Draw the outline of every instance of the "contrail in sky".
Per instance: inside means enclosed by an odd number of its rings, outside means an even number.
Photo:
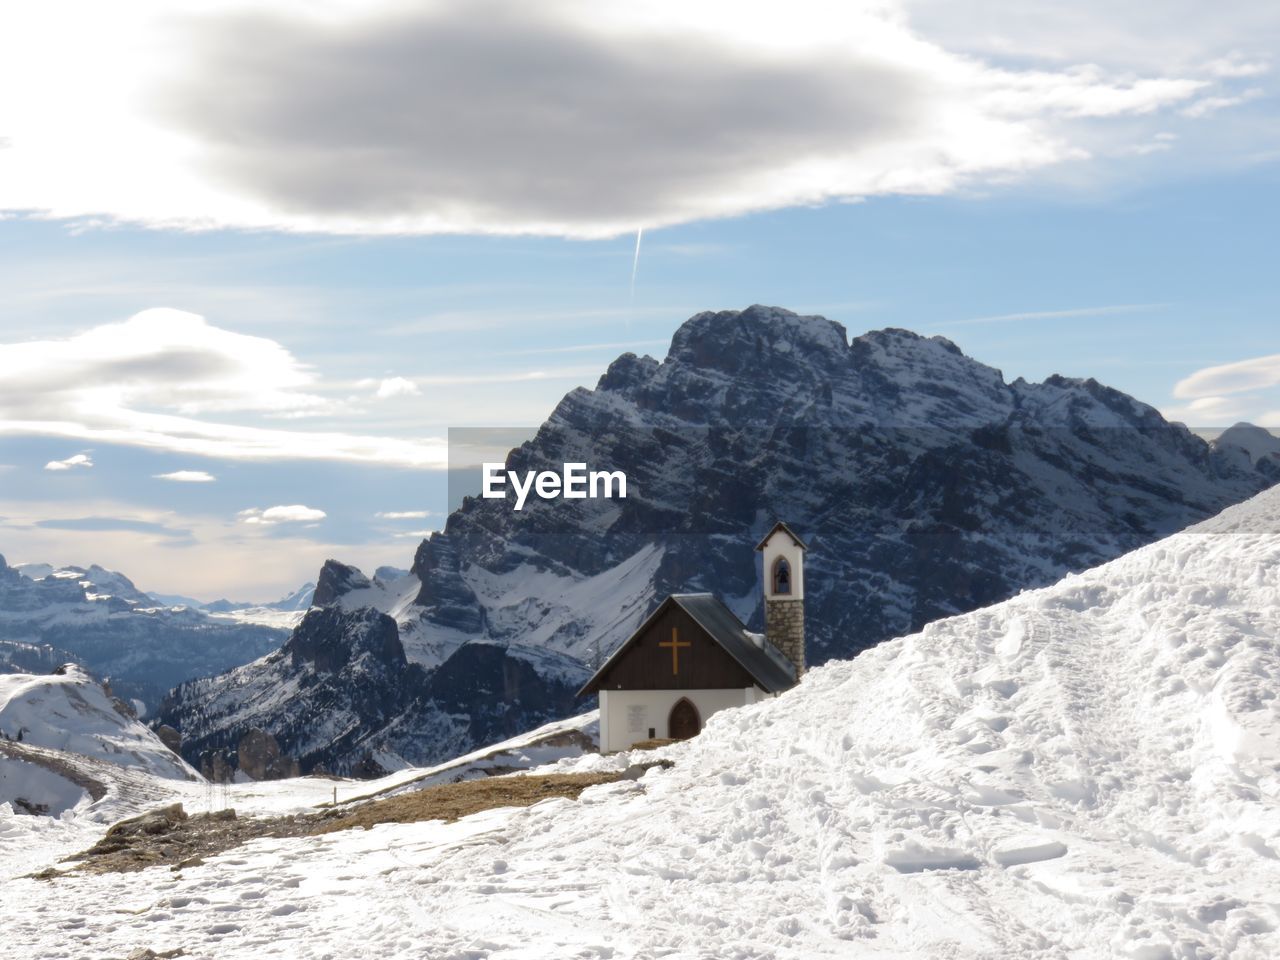
[[[643,227],[637,229],[636,241],[630,287],[630,298],[633,303],[634,297],[635,283],[638,270],[638,264],[641,246]]]

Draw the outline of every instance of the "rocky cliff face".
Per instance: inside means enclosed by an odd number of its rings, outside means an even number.
[[[518,514],[504,501],[470,499],[417,552],[414,568],[422,582],[412,636],[428,653],[454,634],[502,639],[534,637],[545,646],[592,662],[623,639],[646,608],[666,593],[694,589],[718,592],[757,630],[762,626],[753,542],[779,516],[810,539],[806,615],[810,663],[846,656],[932,620],[986,605],[1109,559],[1207,516],[1260,490],[1270,480],[1251,463],[1222,453],[1150,407],[1093,380],[1005,381],[1000,372],[965,356],[954,343],[901,330],[874,331],[849,341],[838,323],[756,306],[744,311],[698,314],[679,329],[664,361],[624,354],[592,389],[567,395],[533,440],[510,454],[510,469],[557,469],[567,459],[627,472],[627,500],[531,501]],[[631,565],[629,606],[620,608],[609,574]]]
[[[410,579],[387,584],[339,564],[325,566],[315,596],[342,613],[306,621],[289,645],[336,643],[361,607],[388,612],[406,662],[367,688],[384,704],[367,723],[353,705],[341,730],[322,728],[305,743],[277,732],[295,708],[284,694],[252,718],[294,756],[318,754],[321,739],[352,737],[341,761],[433,762],[570,708],[566,693],[668,593],[707,589],[721,595],[754,630],[763,627],[754,544],[775,519],[784,518],[809,540],[805,615],[809,663],[847,656],[935,619],[974,609],[1118,556],[1254,494],[1270,482],[1251,459],[1213,447],[1145,404],[1091,380],[1005,381],[1000,372],[965,356],[954,343],[901,330],[878,330],[851,340],[837,323],[759,306],[742,311],[698,314],[678,329],[664,361],[626,354],[612,364],[595,387],[570,392],[532,440],[509,454],[509,470],[559,470],[566,461],[627,473],[627,499],[541,500],[532,496],[519,513],[510,502],[470,498],[417,550]],[[285,653],[242,669],[218,691],[268,674],[279,691],[304,682],[279,673]],[[172,723],[198,716],[216,688],[193,686],[175,700]],[[211,736],[241,735],[248,717],[201,723]],[[423,679],[410,695],[400,687],[417,670]]]
[[[574,705],[574,692],[585,676],[571,660],[560,665],[564,676],[537,672],[533,663],[507,648],[484,644],[467,645],[437,669],[430,672],[406,659],[394,618],[370,607],[345,610],[337,605],[310,610],[282,648],[257,661],[216,677],[196,680],[179,686],[162,703],[153,722],[180,730],[182,755],[211,779],[225,779],[238,770],[258,780],[323,771],[369,778],[411,764],[424,765],[462,753],[477,744],[495,741],[568,714]]]

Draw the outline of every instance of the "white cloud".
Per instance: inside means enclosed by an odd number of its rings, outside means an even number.
[[[311,459],[366,462],[443,469],[447,459],[444,443],[322,431],[291,430],[228,421],[225,417],[291,418],[337,412],[337,406],[320,395],[316,374],[275,340],[235,333],[209,325],[199,316],[168,308],[141,312],[125,321],[97,326],[70,338],[0,344],[0,435],[54,436],[130,445],[195,456],[258,460]]]
[[[144,310],[125,321],[99,325],[67,339],[20,342],[5,345],[0,353],[0,399],[13,405],[24,391],[40,396],[40,405],[48,400],[51,392],[91,397],[95,403],[110,406],[165,408],[183,415],[251,411],[279,414],[322,412],[329,406],[324,399],[305,390],[316,381],[314,373],[274,340],[227,331],[211,325],[195,314],[165,308]]]
[[[403,377],[383,378],[379,383],[375,394],[377,398],[382,399],[392,398],[400,396],[411,396],[421,394],[418,386],[412,381]]]
[[[1235,362],[1207,367],[1199,370],[1178,382],[1174,389],[1174,396],[1181,399],[1209,399],[1227,395],[1280,386],[1280,353]]]
[[[1218,77],[1255,76],[1266,70],[1280,39],[1280,13],[1274,4],[1249,1],[1208,4],[1200,0],[1163,0],[1159,3],[1118,3],[1110,0],[907,0],[902,5],[915,28],[950,49],[986,57],[1066,63],[1098,63],[1117,69],[1158,72],[1196,70]]]
[[[1264,91],[1259,88],[1250,88],[1237,95],[1227,96],[1209,96],[1198,99],[1179,111],[1185,117],[1196,119],[1205,117],[1224,109],[1240,105],[1263,96]]]
[[[430,536],[437,531],[427,529],[423,530],[418,530],[401,532],[393,535],[395,539],[424,539]]]
[[[1250,60],[1235,52],[1224,57],[1216,59],[1206,65],[1208,72],[1215,76],[1226,78],[1242,78],[1263,76],[1271,71],[1271,66],[1268,60]]]
[[[62,500],[6,502],[0,528],[3,553],[12,560],[23,558],[47,559],[57,564],[94,562],[126,573],[141,589],[209,598],[222,596],[272,601],[315,577],[326,557],[339,557],[368,571],[380,564],[404,560],[404,549],[388,552],[386,539],[371,544],[335,543],[318,538],[326,524],[314,528],[302,523],[266,527],[227,523],[226,515],[180,513],[116,499],[91,497],[70,504]],[[262,563],[263,536],[270,534],[271,563]]]
[[[75,468],[90,468],[94,466],[92,459],[87,454],[77,454],[62,460],[52,461],[45,464],[44,469],[47,471],[66,471]]]
[[[420,510],[418,511],[403,511],[379,512],[375,516],[380,519],[389,519],[393,520],[406,519],[424,519],[429,516],[433,515],[431,511]]]
[[[1002,11],[1013,38],[999,48],[1039,67],[996,65],[965,47],[975,28],[998,34],[970,2],[945,8],[894,0],[842,4],[799,0],[786,4],[601,0],[478,0],[472,3],[355,2],[258,4],[193,0],[177,11],[159,0],[113,5],[48,1],[1,25],[0,88],[30,91],[6,106],[7,149],[0,151],[0,207],[108,223],[118,220],[196,229],[226,226],[348,233],[474,232],[601,236],[743,212],[887,194],[933,195],[1083,157],[1078,124],[1167,111],[1202,95],[1231,97],[1232,90],[1209,87],[1258,70],[1259,58],[1202,41],[1193,60],[1156,61],[1145,76],[1130,59],[1103,70],[1082,43],[1054,61],[1061,36],[1114,33],[1103,10],[1074,14],[1063,31],[1051,5],[1040,4],[1048,28],[1031,37],[1016,4]],[[1138,42],[1112,45],[1136,58]]]
[[[1040,311],[1019,312],[979,317],[941,323],[935,325],[941,327],[1010,323],[1032,320],[1047,320],[1117,315],[1144,312],[1156,309],[1166,305],[1157,303],[1149,304],[1122,304]]]
[[[177,482],[190,483],[201,483],[214,482],[216,478],[211,474],[205,471],[191,470],[180,470],[162,474],[154,475],[154,479],[159,479]]]
[[[1167,420],[1182,422],[1194,428],[1220,426],[1226,426],[1239,421],[1248,419],[1251,412],[1256,409],[1250,398],[1244,397],[1239,398],[1216,396],[1205,396],[1182,405],[1165,407],[1160,411]]]
[[[237,515],[241,522],[248,524],[265,525],[273,525],[285,523],[302,523],[319,521],[327,516],[325,511],[299,504],[274,506],[265,509],[252,508],[240,511]]]

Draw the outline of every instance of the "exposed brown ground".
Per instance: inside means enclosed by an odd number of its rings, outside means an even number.
[[[77,865],[66,870],[50,868],[33,875],[39,879],[53,879],[71,870],[98,873],[135,871],[166,864],[174,870],[200,865],[205,859],[257,838],[308,836],[385,823],[405,823],[432,820],[453,821],[470,814],[499,807],[527,806],[551,797],[577,798],[586,787],[623,779],[628,774],[598,773],[521,776],[498,776],[431,787],[354,806],[345,805],[319,813],[267,818],[241,819],[231,810],[188,817],[178,803],[116,824],[94,847],[65,859]]]
[[[359,827],[367,828],[380,823],[400,823],[434,820],[452,821],[476,812],[499,807],[528,806],[541,800],[556,797],[575,799],[589,786],[620,780],[618,773],[592,773],[493,777],[443,785],[373,801],[320,824],[313,832],[318,834]]]
[[[553,746],[576,746],[584,753],[595,752],[596,740],[576,729],[555,732],[539,739],[529,740],[525,746],[530,747]],[[349,803],[377,798],[415,783],[438,785],[456,774],[453,769],[446,767],[433,773],[426,773],[417,778],[398,782],[395,786],[384,787],[365,794],[350,797],[344,802]],[[487,760],[494,761],[493,765],[482,769],[484,776],[500,776],[526,768],[513,761],[509,766],[496,762],[512,754],[512,750],[496,749],[487,754],[459,763],[458,766],[476,765],[480,761]]]

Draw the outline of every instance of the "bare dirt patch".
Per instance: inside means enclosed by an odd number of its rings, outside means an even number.
[[[400,823],[433,820],[452,821],[476,812],[499,807],[526,806],[553,797],[575,799],[586,787],[620,780],[618,773],[504,776],[447,784],[374,801],[337,816],[317,828],[314,833],[327,833],[355,827],[367,828],[380,823]]]
[[[317,813],[265,818],[239,818],[233,809],[190,816],[176,803],[115,824],[95,846],[62,861],[76,865],[64,870],[49,868],[31,876],[49,881],[72,871],[96,873],[131,872],[165,864],[176,870],[201,865],[205,859],[257,838],[310,836],[383,823],[405,823],[432,820],[452,821],[490,808],[527,806],[552,797],[576,799],[586,787],[624,779],[625,773],[595,773],[503,776],[446,784],[355,805],[346,804]]]

